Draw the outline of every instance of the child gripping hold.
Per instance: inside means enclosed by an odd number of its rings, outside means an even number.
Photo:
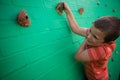
[[[70,25],[71,30],[75,33],[81,36],[85,37],[85,40],[78,50],[76,54],[75,53],[75,58],[76,60],[81,62],[81,61],[85,63],[85,70],[86,76],[88,80],[107,80],[109,79],[108,72],[108,61],[112,55],[112,53],[114,50],[116,46],[115,40],[119,37],[120,33],[120,19],[116,18],[118,17],[110,16],[105,16],[98,18],[95,22],[94,20],[93,24],[91,28],[81,28],[77,23],[67,3],[63,2],[58,4],[62,4],[63,10],[66,14],[68,21]]]

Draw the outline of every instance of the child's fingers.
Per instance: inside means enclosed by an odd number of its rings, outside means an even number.
[[[57,12],[60,14],[62,14],[63,10],[64,10],[64,6],[63,2],[59,3],[58,4],[56,7]]]

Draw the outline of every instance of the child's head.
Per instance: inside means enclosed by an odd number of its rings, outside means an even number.
[[[120,19],[116,18],[118,17],[109,16],[105,16],[107,17],[102,17],[98,19],[94,22],[94,27],[98,29],[105,34],[104,41],[104,43],[108,43],[108,42],[116,40],[119,36],[120,34]]]

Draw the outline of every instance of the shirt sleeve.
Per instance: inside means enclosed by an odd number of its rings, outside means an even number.
[[[115,43],[111,43],[113,44],[107,45],[96,47],[92,47],[88,49],[88,54],[91,60],[91,61],[100,60],[108,60],[110,58],[115,47]]]

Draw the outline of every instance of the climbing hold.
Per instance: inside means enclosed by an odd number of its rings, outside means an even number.
[[[98,0],[97,5],[100,5],[100,1],[99,2]]]
[[[84,8],[80,8],[79,11],[80,14],[82,15],[84,11]]]
[[[108,4],[105,4],[105,7],[108,7]]]
[[[112,75],[111,71],[109,74],[109,77],[113,76]]]
[[[113,9],[112,12],[116,12],[116,9]]]
[[[111,58],[111,61],[114,62],[114,58]]]
[[[64,8],[64,3],[62,1],[61,3],[58,3],[57,7],[56,5],[56,9],[59,15],[60,13],[60,16],[63,12]]]
[[[30,25],[30,21],[28,16],[25,10],[21,10],[18,15],[17,18],[18,25],[19,23],[21,26],[28,27]]]

